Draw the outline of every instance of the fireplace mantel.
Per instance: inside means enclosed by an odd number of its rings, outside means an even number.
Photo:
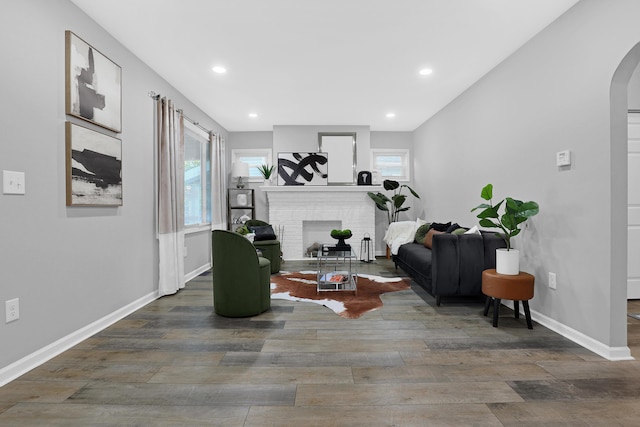
[[[370,191],[376,192],[380,191],[384,188],[380,185],[360,186],[356,185],[332,186],[322,186],[318,185],[314,186],[296,185],[286,185],[282,186],[261,186],[260,189],[268,193],[271,192],[292,192],[296,193],[317,192],[362,192],[366,193]]]
[[[275,226],[282,226],[284,230],[282,242],[283,259],[288,260],[298,260],[305,259],[306,251],[303,235],[303,226],[305,222],[340,221],[343,228],[349,228],[352,232],[351,244],[358,256],[360,242],[367,233],[375,242],[375,203],[368,197],[367,192],[377,192],[382,190],[382,186],[263,186],[259,188],[266,193],[269,207],[269,222]],[[328,231],[326,241],[319,243],[332,243]]]

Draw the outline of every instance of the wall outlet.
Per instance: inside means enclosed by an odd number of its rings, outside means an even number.
[[[553,289],[557,289],[556,274],[552,272],[549,272],[549,277],[548,284],[549,288]]]
[[[6,324],[7,323],[15,321],[19,319],[19,298],[14,299],[5,301]]]

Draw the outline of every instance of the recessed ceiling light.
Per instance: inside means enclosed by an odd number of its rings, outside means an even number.
[[[391,112],[390,112],[386,114],[386,117],[389,118],[393,118],[397,115],[395,113]]]
[[[221,66],[214,66],[212,69],[215,73],[222,74],[226,73],[227,69]]]
[[[419,72],[420,75],[425,76],[429,75],[433,73],[433,70],[429,68],[423,68],[425,69],[421,69]]]
[[[251,118],[257,118],[258,116],[258,114],[256,113],[250,113],[247,115]]]

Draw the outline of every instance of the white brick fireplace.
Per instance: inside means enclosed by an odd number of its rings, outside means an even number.
[[[375,242],[375,203],[367,196],[368,191],[377,192],[381,190],[381,186],[266,186],[261,188],[267,195],[269,210],[269,222],[274,226],[282,226],[284,230],[282,242],[283,259],[288,260],[300,260],[306,257],[308,235],[305,239],[305,233],[316,231],[323,224],[334,226],[339,223],[341,229],[351,229],[353,236],[346,242],[351,244],[356,254],[359,255],[360,243],[366,232]],[[329,235],[330,229],[326,231],[326,238],[319,243],[336,243]]]

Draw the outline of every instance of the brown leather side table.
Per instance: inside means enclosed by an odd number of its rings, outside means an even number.
[[[528,329],[533,329],[528,300],[532,299],[534,295],[534,276],[525,272],[521,272],[517,275],[505,275],[497,273],[495,269],[483,270],[482,277],[482,291],[487,297],[484,310],[484,315],[487,316],[492,299],[494,303],[493,322],[493,326],[497,328],[500,303],[502,299],[514,300],[514,306],[515,318],[519,319],[519,301],[522,301]]]

